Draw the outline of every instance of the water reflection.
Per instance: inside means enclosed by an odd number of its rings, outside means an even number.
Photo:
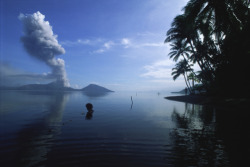
[[[133,107],[134,112],[127,112],[131,102],[131,93],[118,94],[114,94],[100,98],[90,98],[84,95],[80,92],[75,92],[71,94],[36,93],[32,92],[7,92],[0,96],[0,127],[0,166],[104,166],[138,166],[244,166],[242,165],[236,165],[243,159],[247,160],[249,153],[249,126],[245,126],[249,120],[238,110],[233,110],[238,112],[226,112],[210,107],[168,101],[155,94],[139,94],[133,98],[135,104]],[[85,105],[88,101],[94,104],[95,115],[93,120],[89,121],[84,121],[86,112]],[[248,151],[248,155],[242,156],[244,151]],[[236,157],[234,161],[232,164],[232,157]],[[243,129],[244,133],[238,129]]]
[[[212,107],[190,104],[186,103],[184,112],[177,111],[176,108],[173,109],[172,118],[176,125],[178,127],[171,132],[171,136],[173,140],[174,152],[176,159],[175,166],[229,166],[229,163],[224,144],[222,140],[216,136],[216,116],[215,111]]]
[[[10,154],[6,153],[3,157],[10,162],[7,164],[3,163],[4,165],[9,166],[24,166],[26,167],[43,165],[47,158],[48,153],[50,152],[51,148],[54,143],[56,137],[60,132],[62,124],[62,120],[64,108],[66,103],[68,99],[68,95],[60,93],[55,93],[51,94],[43,94],[43,99],[36,99],[35,104],[43,103],[43,105],[37,105],[37,107],[44,106],[41,108],[37,108],[37,111],[44,109],[47,109],[43,113],[43,117],[36,118],[32,118],[32,120],[25,124],[19,131],[15,139],[9,143],[5,144],[8,145],[16,143],[15,151]],[[34,98],[34,93],[33,91],[32,96],[28,96],[25,91],[25,94],[21,94],[27,98],[24,100],[33,100],[30,98]],[[41,94],[38,93],[39,97],[42,97]],[[30,106],[26,106],[28,111]],[[44,99],[47,99],[45,104]]]
[[[98,97],[103,97],[108,95],[109,94],[111,93],[109,92],[82,92],[83,94],[89,97],[95,98]]]

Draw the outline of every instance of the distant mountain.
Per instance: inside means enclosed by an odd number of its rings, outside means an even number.
[[[81,89],[81,91],[88,93],[102,93],[115,92],[113,91],[98,85],[92,84],[89,85]]]
[[[66,87],[62,86],[61,85],[56,83],[57,82],[51,82],[53,83],[43,84],[29,84],[17,87],[8,87],[7,90],[30,90],[47,91],[72,91],[77,90],[70,87]]]
[[[81,91],[87,94],[88,94],[94,95],[99,94],[97,95],[110,92],[114,92],[106,88],[93,84],[91,84],[81,89],[76,89],[69,87],[65,87],[60,84],[59,84],[56,82],[51,82],[53,83],[43,84],[30,84],[17,87],[0,87],[0,90],[26,90],[43,91]]]

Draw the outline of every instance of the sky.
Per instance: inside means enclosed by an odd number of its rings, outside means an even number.
[[[52,82],[59,76],[67,80],[67,84],[75,88],[82,88],[90,84],[97,84],[115,91],[177,91],[185,87],[184,78],[181,77],[174,82],[170,73],[175,64],[169,57],[170,48],[168,44],[164,44],[167,30],[169,29],[175,16],[182,13],[182,9],[186,4],[188,0],[20,0],[1,0],[0,25],[0,66],[1,85],[13,86],[32,83],[41,84]],[[29,18],[34,15],[39,16],[41,27],[45,27],[43,32],[38,31],[37,39],[40,39],[40,34],[47,41],[46,46],[34,46],[36,42],[29,36],[28,31],[32,27],[37,28]],[[41,58],[40,52],[44,54],[52,54],[49,58]],[[50,41],[53,41],[53,47],[58,47],[51,49]],[[42,52],[40,48],[45,48]]]

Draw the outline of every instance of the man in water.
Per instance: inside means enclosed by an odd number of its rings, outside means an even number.
[[[85,119],[89,119],[88,120],[92,119],[93,115],[93,111],[94,113],[93,109],[93,105],[91,103],[88,103],[87,102],[86,107],[88,111],[86,115]]]

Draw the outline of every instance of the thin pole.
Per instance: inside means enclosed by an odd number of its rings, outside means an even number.
[[[133,106],[133,99],[131,95],[131,110]]]

